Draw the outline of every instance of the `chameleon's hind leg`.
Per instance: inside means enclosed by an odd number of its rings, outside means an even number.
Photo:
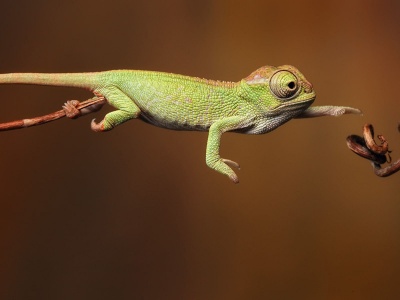
[[[102,95],[106,98],[108,103],[114,107],[118,109],[105,115],[104,119],[101,122],[97,123],[92,119],[91,125],[91,129],[95,131],[107,131],[112,129],[120,124],[125,122],[131,119],[139,117],[140,112],[140,108],[133,102],[134,101],[117,88],[113,87],[114,88],[108,88],[104,91],[101,91]]]

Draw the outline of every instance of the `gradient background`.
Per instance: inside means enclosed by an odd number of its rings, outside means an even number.
[[[153,127],[139,121],[131,121],[109,133],[98,134],[89,130],[91,116],[74,121],[65,119],[40,127],[1,133],[0,146],[1,209],[0,214],[0,299],[399,299],[400,290],[400,174],[382,180],[374,175],[368,162],[352,154],[346,147],[345,139],[348,134],[360,134],[363,123],[370,122],[389,139],[394,159],[400,158],[400,136],[396,128],[399,120],[400,1],[185,1],[181,0],[167,1],[6,1],[0,3],[0,72],[79,72],[127,68],[165,71],[214,79],[238,81],[262,65],[292,64],[298,67],[313,84],[317,93],[316,105],[344,105],[362,108],[364,116],[294,120],[270,134],[258,136],[225,134],[222,141],[222,156],[240,162],[242,170],[238,172],[241,183],[235,186],[225,177],[209,169],[205,164],[206,133],[170,131]],[[6,121],[40,115],[56,110],[68,99],[87,99],[92,95],[84,90],[67,88],[0,85],[1,102],[0,121]],[[108,111],[103,108],[95,117],[100,118]]]

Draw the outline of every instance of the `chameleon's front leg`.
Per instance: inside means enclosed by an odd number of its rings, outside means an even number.
[[[247,125],[246,118],[242,117],[234,116],[219,120],[212,124],[209,129],[209,133],[208,137],[206,155],[206,162],[209,167],[229,177],[234,183],[238,183],[239,181],[238,177],[232,169],[227,165],[230,165],[239,169],[239,164],[233,161],[226,159],[221,158],[219,154],[220,146],[220,140],[223,133],[229,131],[246,127]]]

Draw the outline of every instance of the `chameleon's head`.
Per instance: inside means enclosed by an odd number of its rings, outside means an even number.
[[[295,67],[287,65],[277,67],[267,66],[259,68],[243,80],[250,90],[251,93],[259,94],[259,101],[264,102],[270,114],[281,114],[282,112],[286,112],[293,117],[308,108],[315,99],[316,96],[311,83],[307,81],[303,74]]]

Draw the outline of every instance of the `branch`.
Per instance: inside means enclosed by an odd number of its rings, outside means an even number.
[[[374,130],[372,124],[365,124],[363,128],[363,137],[356,135],[351,135],[346,138],[348,148],[358,155],[371,161],[373,166],[374,172],[377,176],[384,177],[390,176],[400,170],[400,159],[394,163],[390,164],[384,168],[381,167],[381,164],[392,162],[391,161],[389,146],[387,140],[381,135],[377,135],[382,145],[377,145],[374,139]],[[400,133],[400,123],[398,127]]]
[[[64,104],[63,109],[43,116],[20,120],[3,123],[0,123],[0,131],[5,131],[19,129],[33,126],[40,125],[59,119],[65,116],[69,118],[74,119],[93,112],[100,110],[106,101],[104,97],[97,97],[97,96],[82,102],[77,101],[79,100],[72,100],[68,101]]]

